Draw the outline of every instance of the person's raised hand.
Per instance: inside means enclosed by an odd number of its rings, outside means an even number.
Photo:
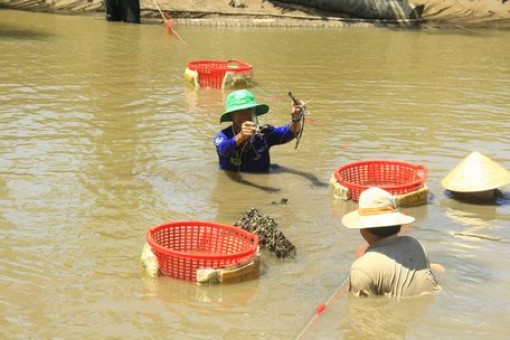
[[[238,145],[242,143],[251,138],[254,134],[256,130],[256,128],[255,123],[254,123],[250,121],[245,121],[241,126],[241,131],[237,134],[236,139],[236,141]]]
[[[294,123],[299,122],[301,119],[303,114],[303,110],[302,106],[292,103],[291,116],[293,124]]]

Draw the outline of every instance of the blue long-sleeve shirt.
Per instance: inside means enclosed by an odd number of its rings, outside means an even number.
[[[290,125],[287,125],[275,127],[271,125],[265,125],[261,130],[259,134],[253,136],[250,141],[236,148],[235,134],[231,125],[220,132],[214,137],[214,142],[219,159],[219,169],[226,170],[248,172],[265,172],[269,171],[270,161],[270,155],[269,150],[272,146],[289,142],[295,137]]]

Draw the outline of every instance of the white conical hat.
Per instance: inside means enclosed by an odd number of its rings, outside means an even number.
[[[442,186],[449,190],[457,192],[475,192],[495,189],[510,183],[510,172],[487,157],[478,152],[473,152],[459,163],[441,182]]]

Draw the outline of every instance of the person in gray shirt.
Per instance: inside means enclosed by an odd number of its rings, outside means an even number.
[[[401,226],[415,221],[414,217],[403,214],[399,211],[394,197],[386,191],[375,186],[362,192],[359,199],[359,209],[343,216],[342,223],[348,228],[359,229],[361,235],[368,244],[368,246],[363,255],[352,264],[349,277],[349,291],[358,297],[377,296],[383,296],[399,298],[404,297],[412,297],[431,293],[440,289],[438,284],[432,272],[426,252],[422,244],[412,236],[398,236]]]

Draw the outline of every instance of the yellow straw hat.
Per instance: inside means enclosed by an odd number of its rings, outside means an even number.
[[[449,190],[457,192],[476,192],[495,189],[510,183],[510,172],[505,169],[487,157],[478,152],[473,152],[459,163],[441,182],[442,186]]]

